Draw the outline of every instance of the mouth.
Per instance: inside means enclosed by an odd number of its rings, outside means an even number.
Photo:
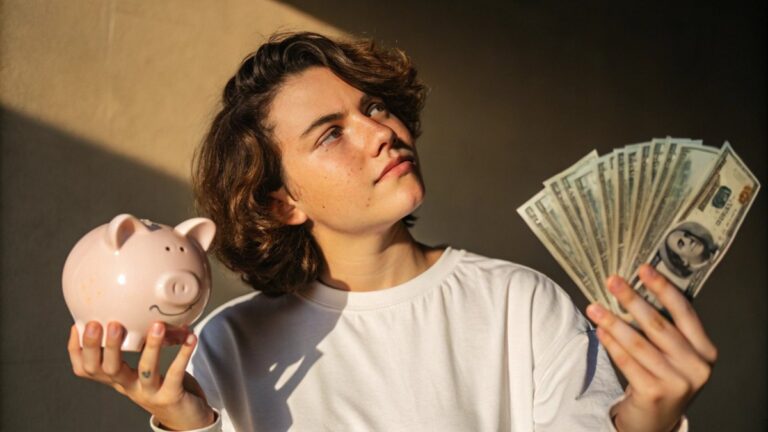
[[[150,313],[154,308],[160,315],[172,317],[182,315],[186,313],[193,308],[202,297],[202,291],[191,305],[190,304],[187,308],[180,312],[176,313],[169,313],[165,312],[156,304],[151,305],[149,308]]]
[[[412,165],[415,165],[415,157],[408,155],[401,155],[390,161],[387,165],[382,171],[378,178],[376,179],[375,183],[377,183],[390,171],[399,165],[404,162],[408,162]]]

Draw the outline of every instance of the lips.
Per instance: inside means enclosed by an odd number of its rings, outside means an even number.
[[[390,170],[399,164],[405,161],[409,161],[414,164],[414,157],[407,155],[401,155],[393,159],[389,162],[382,171],[376,181],[377,182]]]

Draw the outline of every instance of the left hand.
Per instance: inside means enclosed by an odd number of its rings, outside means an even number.
[[[669,432],[678,424],[688,405],[708,380],[717,357],[717,349],[706,334],[702,324],[690,303],[679,290],[649,265],[645,264],[640,269],[640,277],[644,285],[669,312],[675,323],[669,321],[630,287],[625,280],[617,276],[611,276],[607,281],[608,289],[634,318],[645,335],[639,332],[620,318],[597,303],[591,304],[587,309],[587,314],[597,325],[597,336],[613,360],[629,382],[624,398],[613,411],[616,428],[620,431]]]

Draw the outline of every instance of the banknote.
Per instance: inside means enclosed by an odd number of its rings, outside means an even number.
[[[601,303],[627,320],[631,318],[604,286],[605,277],[614,274],[622,276],[645,298],[664,313],[662,306],[643,286],[635,273],[642,263],[649,262],[690,298],[695,297],[732,242],[760,188],[759,183],[727,141],[720,149],[703,145],[701,140],[667,137],[625,146],[600,157],[594,150],[561,172],[544,181],[544,188],[516,210],[545,247],[589,300]]]
[[[656,198],[657,202],[648,218],[653,221],[644,232],[638,234],[641,238],[637,248],[630,251],[630,258],[620,274],[628,280],[641,264],[645,261],[652,249],[656,247],[664,232],[673,221],[674,217],[692,196],[709,172],[719,153],[717,148],[681,143],[677,148],[671,169],[671,173],[665,185],[659,192]]]
[[[751,206],[760,187],[759,182],[733,150],[727,141],[723,146],[713,166],[690,200],[686,202],[647,259],[654,268],[682,291],[690,299],[696,296],[704,283],[730,246],[748,211]],[[651,303],[661,309],[661,305],[653,295],[643,287],[639,277],[634,277],[631,285]]]

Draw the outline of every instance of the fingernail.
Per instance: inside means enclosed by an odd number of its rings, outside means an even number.
[[[190,346],[193,344],[194,344],[196,338],[194,334],[189,334],[186,339],[185,343]]]
[[[111,323],[110,322],[108,331],[109,333],[109,337],[113,339],[115,339],[119,337],[122,331],[121,326],[115,323]]]
[[[602,318],[605,314],[605,309],[599,304],[595,303],[588,306],[588,315],[590,315],[593,319],[598,320]]]
[[[162,324],[158,322],[157,322],[153,324],[152,329],[152,335],[156,336],[160,336],[164,333],[163,332],[164,329]]]
[[[96,324],[90,323],[86,325],[86,328],[85,335],[90,338],[94,338],[98,336],[98,327]]]
[[[656,276],[658,274],[657,273],[653,267],[649,265],[648,265],[643,268],[644,275],[649,278],[652,278]]]
[[[612,277],[609,282],[609,286],[608,287],[610,291],[616,293],[620,291],[623,287],[623,285],[621,281],[618,277]]]

